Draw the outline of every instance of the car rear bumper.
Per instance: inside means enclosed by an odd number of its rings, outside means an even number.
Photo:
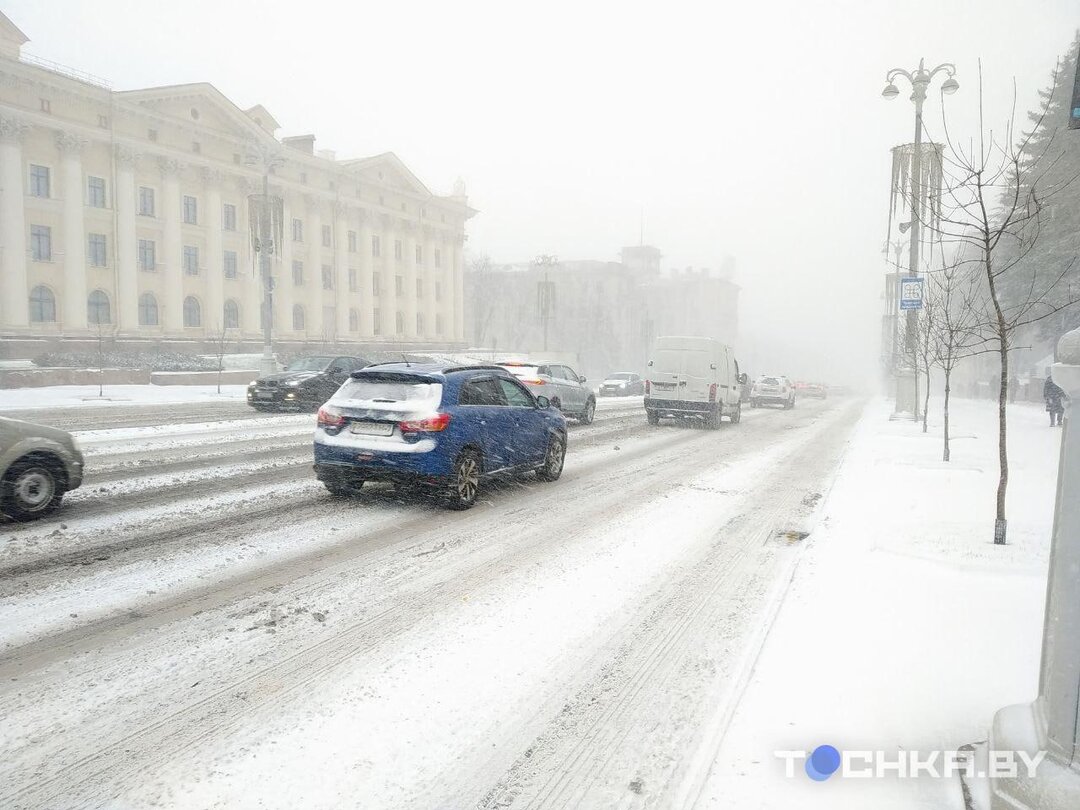
[[[387,480],[417,478],[445,478],[451,474],[450,463],[444,459],[442,453],[435,452],[436,443],[430,442],[430,448],[426,450],[413,446],[406,451],[398,451],[368,446],[356,447],[343,444],[328,444],[316,441],[314,445],[314,459],[316,475],[321,480],[330,477],[352,474],[373,480]]]
[[[646,410],[656,411],[662,414],[667,413],[681,413],[702,415],[713,411],[718,407],[718,403],[711,402],[659,399],[646,397],[644,401]]]
[[[751,397],[754,401],[765,403],[786,403],[790,401],[791,397],[775,394],[761,395],[763,394],[752,394]]]

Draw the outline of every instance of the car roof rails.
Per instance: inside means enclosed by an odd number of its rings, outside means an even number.
[[[488,364],[483,364],[479,365],[472,365],[448,367],[443,369],[443,373],[449,373],[465,371],[484,370],[499,371],[504,373],[508,373],[504,367],[500,365]]]

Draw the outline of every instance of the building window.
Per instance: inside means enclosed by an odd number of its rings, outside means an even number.
[[[377,235],[372,235],[372,256],[376,258],[381,257],[381,250],[380,237]]]
[[[196,154],[201,154],[201,144],[195,140],[192,144],[192,152]]]
[[[98,126],[101,128],[109,128],[109,119],[107,115],[98,114]]]
[[[294,260],[292,263],[292,274],[294,286],[302,286],[304,282],[304,269],[302,261]]]
[[[198,247],[185,245],[183,248],[183,268],[186,275],[194,276],[199,274],[199,256]]]
[[[140,296],[138,306],[138,313],[139,325],[144,326],[157,326],[159,322],[158,317],[158,308],[156,300],[152,293],[147,292]]]
[[[423,260],[423,250],[421,245],[417,244],[415,247],[415,260],[417,264],[422,264]]]
[[[158,130],[151,128],[147,130],[147,139],[155,143],[158,139]]]
[[[349,230],[347,235],[348,243],[348,251],[351,253],[356,253],[358,248],[357,247],[357,235],[356,231]]]
[[[434,251],[434,264],[436,268],[441,267],[441,251],[437,247]]]
[[[30,195],[35,197],[44,198],[50,198],[50,169],[45,166],[31,164],[30,169]]]
[[[149,272],[153,272],[156,268],[156,248],[154,240],[140,239],[138,245],[138,260],[140,269]]]
[[[442,315],[437,313],[435,318],[436,334],[440,336],[443,334],[443,322]]]
[[[395,325],[396,329],[396,334],[400,335],[404,334],[405,320],[404,314],[399,310],[396,314],[396,321]]]
[[[418,299],[423,297],[423,280],[417,277],[416,282],[416,296]]]
[[[358,276],[356,268],[350,267],[348,270],[348,280],[350,293],[358,291]]]
[[[325,290],[330,290],[334,289],[334,275],[332,266],[323,264],[321,269],[322,281],[322,288]]]
[[[107,264],[107,246],[106,235],[92,233],[88,235],[88,257],[90,265],[96,267],[105,267]]]
[[[184,327],[193,328],[201,326],[201,308],[197,299],[192,296],[189,296],[184,299],[183,306],[183,319]]]
[[[39,285],[32,288],[29,300],[29,310],[30,321],[34,323],[48,323],[56,321],[56,303],[55,296],[51,290],[44,286]]]
[[[49,226],[37,225],[31,225],[31,256],[34,261],[46,262],[52,261],[51,244],[51,229]]]
[[[400,297],[404,294],[404,278],[399,275],[395,277],[395,294]]]
[[[434,295],[436,301],[441,301],[442,297],[441,284],[440,282],[434,282]]]
[[[183,200],[183,223],[193,225],[198,224],[197,200],[194,196],[184,195]]]
[[[90,176],[88,179],[88,205],[97,208],[106,208],[106,187],[104,178]]]
[[[359,312],[354,308],[349,309],[349,331],[355,333],[359,331]]]
[[[303,242],[303,223],[301,219],[294,218],[292,221],[292,240],[295,242]]]
[[[307,184],[308,179],[307,176],[306,172],[301,172],[299,176],[300,183],[303,184]]]
[[[417,335],[424,335],[424,325],[423,314],[418,312],[416,315],[416,331]]]
[[[225,329],[238,329],[240,324],[238,303],[234,300],[230,299],[225,301],[224,305],[223,320]]]
[[[374,335],[381,335],[381,316],[379,308],[375,308],[373,311],[373,317],[372,330]]]
[[[398,261],[402,260],[403,256],[403,244],[401,240],[395,240],[394,245],[394,258]]]
[[[101,290],[95,290],[88,295],[87,304],[87,319],[89,324],[95,325],[111,324],[111,315],[109,298],[105,292]]]
[[[373,295],[377,297],[381,294],[381,277],[380,273],[376,272],[372,276],[372,289]]]
[[[39,98],[40,108],[41,111],[47,113],[51,113],[51,101],[46,98]]]
[[[294,331],[305,331],[305,315],[303,307],[299,304],[293,305],[292,318]]]
[[[332,229],[330,225],[322,225],[322,245],[325,247],[332,247]]]
[[[143,216],[155,217],[155,189],[147,187],[139,187],[139,214]]]
[[[234,204],[224,203],[222,210],[222,228],[227,231],[237,231],[237,210]]]
[[[225,279],[233,279],[237,278],[237,265],[238,259],[236,251],[226,250],[223,253],[223,270]]]

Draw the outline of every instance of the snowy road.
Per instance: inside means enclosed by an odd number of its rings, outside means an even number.
[[[793,411],[746,411],[742,424],[713,432],[670,425],[648,427],[639,400],[602,400],[594,425],[572,427],[565,473],[554,485],[522,480],[488,492],[474,509],[460,514],[400,498],[389,487],[372,487],[352,501],[331,500],[310,472],[311,415],[258,416],[227,403],[115,409],[120,427],[105,408],[65,409],[36,417],[77,431],[87,455],[88,479],[53,520],[28,526],[3,524],[0,563],[0,806],[7,808],[126,807],[694,807],[757,651],[800,554],[799,532],[811,529],[813,508],[827,487],[861,407],[854,401],[806,402]]]

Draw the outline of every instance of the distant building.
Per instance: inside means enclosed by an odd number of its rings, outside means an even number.
[[[655,337],[667,334],[710,336],[732,344],[738,340],[738,286],[722,275],[708,270],[660,271],[662,253],[652,245],[624,248],[620,253],[622,261],[568,260],[546,269],[530,262],[509,265],[471,264],[465,272],[466,337],[472,346],[500,353],[549,352],[576,358],[581,370],[591,377],[619,370],[635,371],[644,368]],[[543,283],[552,285],[553,295],[545,329],[540,290]]]
[[[274,341],[296,348],[319,343],[379,343],[448,346],[464,339],[462,254],[465,222],[472,214],[460,185],[451,196],[433,195],[393,153],[344,161],[328,150],[316,150],[313,134],[276,139],[277,122],[261,104],[243,111],[209,84],[201,83],[116,92],[95,78],[20,53],[27,38],[6,16],[0,18],[0,354],[24,351],[38,343],[61,344],[87,340],[102,331],[130,343],[203,344],[225,327],[234,342],[261,342],[262,285],[249,224],[261,199],[263,170],[248,160],[261,151],[281,156],[270,177],[270,195],[282,200],[277,217],[281,235],[272,259]]]

